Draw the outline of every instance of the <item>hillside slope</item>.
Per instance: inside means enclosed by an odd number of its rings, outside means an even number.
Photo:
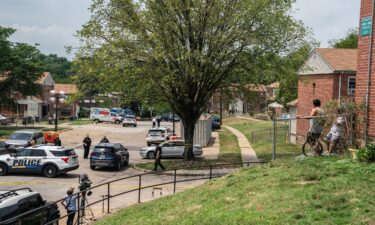
[[[284,160],[257,167],[242,170],[238,173],[208,182],[202,186],[171,196],[165,197],[161,199],[127,208],[104,218],[96,223],[96,225],[145,224],[174,224],[178,225],[187,224],[226,224],[353,224],[375,224],[375,164],[360,164],[334,158],[314,158],[302,160]]]

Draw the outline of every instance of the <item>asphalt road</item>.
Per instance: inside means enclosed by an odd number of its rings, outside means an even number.
[[[142,160],[138,152],[140,148],[146,146],[146,136],[148,129],[152,127],[150,122],[139,122],[137,127],[122,127],[121,125],[109,124],[94,124],[75,126],[71,126],[71,129],[60,134],[63,146],[67,146],[75,148],[79,158],[80,168],[63,175],[53,178],[46,178],[41,175],[35,174],[10,174],[0,178],[0,190],[7,190],[28,187],[40,193],[48,201],[55,201],[62,198],[65,194],[68,187],[78,187],[79,175],[84,173],[88,175],[94,185],[129,176],[141,174],[143,172],[133,169],[132,164],[137,161]],[[92,171],[89,166],[89,160],[83,159],[83,152],[82,141],[86,134],[89,134],[93,141],[93,145],[97,143],[105,135],[112,142],[122,143],[129,150],[130,156],[130,166],[119,171],[109,168],[103,168]],[[143,187],[152,184],[173,181],[173,176],[158,174],[152,174],[144,176],[140,180],[138,176],[133,178],[124,180],[111,184],[110,189],[112,195],[139,187],[139,181]],[[111,210],[117,208],[127,206],[138,202],[138,191],[111,199]],[[161,190],[155,190],[154,197],[152,193],[152,188],[146,189],[141,191],[141,201],[147,201],[159,196],[166,195],[173,193],[173,184],[169,184],[160,186]],[[89,202],[97,201],[108,193],[107,185],[94,190],[92,196],[88,198]],[[204,181],[179,183],[175,191],[181,191],[203,183]],[[100,203],[93,206],[92,209],[96,216],[100,216],[104,206]],[[172,123],[162,123],[162,126],[167,126],[171,127]],[[176,132],[180,131],[177,124]],[[107,202],[104,209],[106,211]]]

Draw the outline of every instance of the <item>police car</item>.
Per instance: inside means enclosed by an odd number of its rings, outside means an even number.
[[[17,151],[16,153],[0,155],[0,176],[4,176],[8,173],[15,172],[24,172],[41,173],[45,176],[50,178],[58,175],[59,174],[64,174],[68,172],[76,169],[79,167],[78,158],[74,150],[75,149],[65,147],[55,146],[39,145],[35,145],[37,146],[30,147]]]

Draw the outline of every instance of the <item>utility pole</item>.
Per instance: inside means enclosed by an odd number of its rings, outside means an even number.
[[[220,126],[222,126],[223,116],[223,96],[222,96],[223,94],[222,87],[220,87]]]

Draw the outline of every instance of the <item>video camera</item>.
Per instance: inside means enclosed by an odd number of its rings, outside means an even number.
[[[85,191],[91,188],[91,185],[92,183],[87,174],[82,174],[80,175],[79,184],[79,190],[81,191]],[[92,192],[90,191],[86,194],[89,196],[90,196]]]

